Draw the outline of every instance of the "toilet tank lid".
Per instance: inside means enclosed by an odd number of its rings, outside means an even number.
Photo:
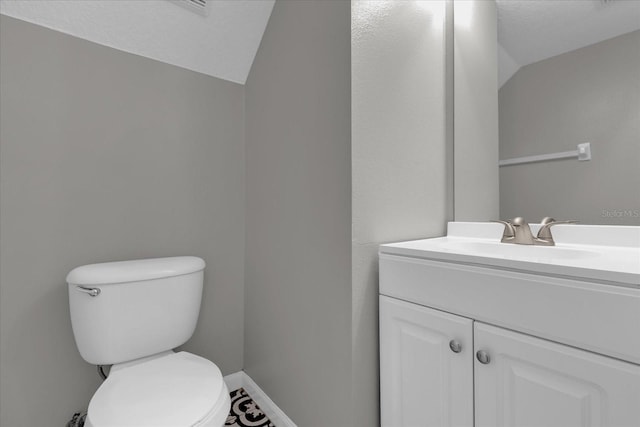
[[[75,268],[68,274],[66,280],[68,284],[83,285],[103,285],[148,280],[172,277],[202,271],[205,267],[205,261],[199,257],[187,256],[159,258],[102,263],[86,265]]]

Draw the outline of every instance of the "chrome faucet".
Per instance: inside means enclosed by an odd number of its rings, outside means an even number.
[[[537,237],[533,237],[529,224],[525,221],[523,217],[517,217],[512,220],[505,221],[497,220],[491,221],[503,224],[505,227],[501,241],[503,243],[509,243],[527,245],[531,245],[554,246],[555,244],[550,229],[553,225],[562,224],[577,223],[573,220],[563,221],[557,221],[549,217],[545,217],[541,223],[541,227],[538,232]]]

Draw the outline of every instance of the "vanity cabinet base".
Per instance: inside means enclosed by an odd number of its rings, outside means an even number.
[[[640,365],[619,360],[477,321],[461,316],[390,297],[380,295],[380,343],[381,423],[383,427],[436,427],[459,426],[492,427],[529,427],[533,426],[556,427],[640,427]]]
[[[483,351],[490,357],[490,362],[484,365],[476,358],[474,362],[475,383],[476,427],[503,427],[533,426],[557,427],[580,426],[625,427],[640,426],[640,366],[489,325],[474,322],[474,337],[476,352]]]
[[[473,361],[472,320],[380,295],[380,317],[381,417],[381,427],[417,426],[434,427],[473,426]]]

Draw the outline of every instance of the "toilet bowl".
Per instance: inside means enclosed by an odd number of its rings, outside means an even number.
[[[218,427],[224,424],[230,409],[230,396],[217,365],[201,357],[185,352],[168,352],[142,361],[129,362],[112,367],[110,374],[91,399],[86,422],[86,427],[114,427],[118,426],[155,427],[165,426],[170,427]]]
[[[72,270],[68,276],[71,321],[78,350],[85,361],[98,365],[113,365],[108,376],[92,397],[84,424],[88,427],[220,427],[224,425],[230,409],[230,396],[219,368],[212,362],[204,358],[184,351],[175,353],[173,349],[183,344],[192,336],[198,317],[202,292],[204,260],[194,257],[174,257],[87,265]]]

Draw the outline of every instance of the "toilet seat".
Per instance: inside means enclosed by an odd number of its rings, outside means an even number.
[[[174,353],[170,352],[159,357],[137,363],[133,362],[114,367],[109,376],[95,393],[89,404],[86,426],[91,427],[161,427],[221,427],[228,416],[230,405],[230,397],[220,371],[216,365],[207,359],[185,352]]]

